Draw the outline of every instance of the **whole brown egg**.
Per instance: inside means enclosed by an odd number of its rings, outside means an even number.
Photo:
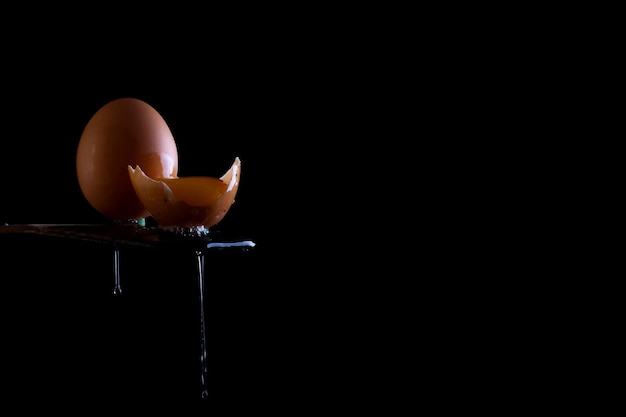
[[[76,167],[79,186],[87,201],[101,214],[113,220],[126,221],[141,219],[149,216],[149,213],[137,196],[129,177],[128,166],[140,166],[144,173],[152,178],[168,178],[177,176],[178,166],[178,153],[176,144],[169,127],[163,118],[152,106],[141,100],[129,96],[108,102],[93,115],[86,125],[79,140],[76,158]]]

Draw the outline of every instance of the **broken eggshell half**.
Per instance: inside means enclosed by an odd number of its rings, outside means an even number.
[[[199,176],[158,178],[151,178],[144,173],[139,165],[134,166],[128,165],[128,171],[132,185],[140,201],[156,222],[159,227],[179,229],[200,227],[207,230],[221,221],[227,213],[234,201],[239,185],[241,169],[241,161],[237,156],[230,168],[219,178]]]

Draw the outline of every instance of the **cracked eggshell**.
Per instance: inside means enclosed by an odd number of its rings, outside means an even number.
[[[208,229],[221,221],[227,213],[234,202],[238,190],[241,170],[241,160],[237,157],[229,169],[219,178],[195,176],[191,177],[179,177],[155,178],[150,176],[138,165],[127,167],[129,178],[139,199],[160,227],[192,227],[203,226]]]

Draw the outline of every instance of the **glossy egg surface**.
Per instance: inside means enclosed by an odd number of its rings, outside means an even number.
[[[152,178],[163,178],[176,177],[178,170],[178,154],[177,147],[169,126],[155,108],[141,100],[129,97],[116,99],[105,104],[93,115],[86,125],[79,140],[76,158],[76,169],[79,186],[86,199],[98,212],[112,220],[125,221],[144,218],[150,215],[137,195],[129,177],[128,166],[140,166],[144,173]]]

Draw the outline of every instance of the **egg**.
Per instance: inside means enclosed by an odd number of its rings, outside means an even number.
[[[206,231],[221,221],[228,212],[234,202],[239,186],[241,171],[241,158],[236,157],[230,168],[219,178],[204,176],[179,177],[175,176],[163,178],[152,177],[146,173],[140,165],[134,166],[128,165],[128,173],[132,184],[140,200],[160,227],[167,228],[201,228]]]
[[[76,155],[76,169],[78,181],[81,191],[92,207],[107,218],[117,221],[130,221],[148,217],[150,214],[136,193],[128,173],[128,166],[140,166],[144,173],[153,178],[161,178],[176,177],[178,173],[178,152],[176,143],[169,127],[157,110],[144,101],[129,96],[110,101],[97,110],[87,123],[79,140]]]

